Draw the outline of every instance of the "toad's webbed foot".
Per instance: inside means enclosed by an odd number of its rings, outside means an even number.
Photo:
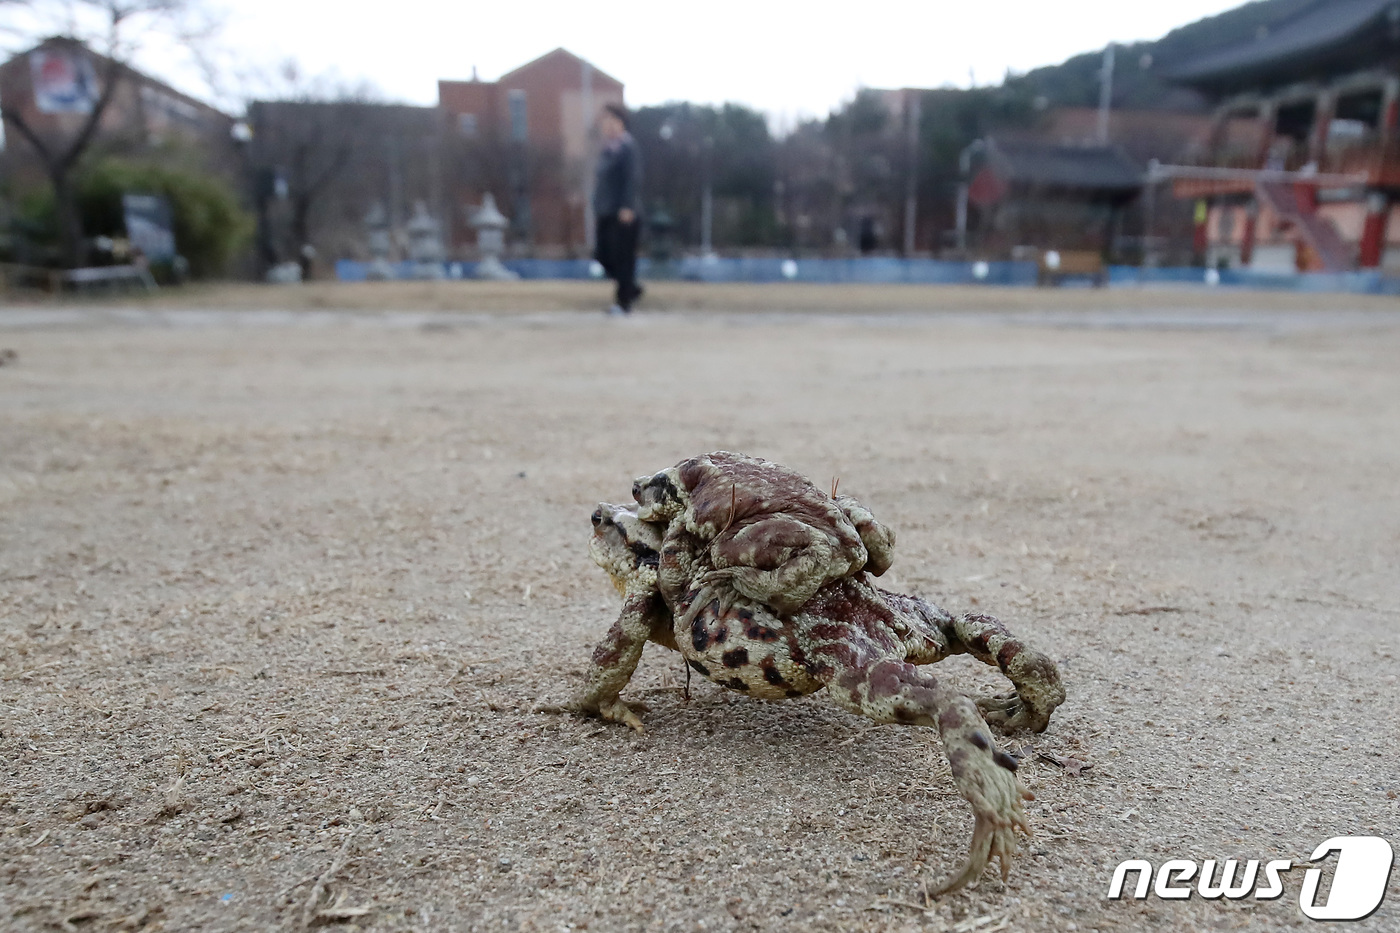
[[[954,769],[955,782],[960,792],[973,808],[975,822],[968,858],[962,869],[931,893],[938,896],[955,891],[976,880],[993,860],[998,859],[1003,882],[1008,876],[1012,858],[1017,847],[1017,833],[1033,834],[1021,801],[1034,798],[1021,784],[1015,773],[1003,763],[1004,753],[996,752],[989,756],[971,756]]]
[[[609,722],[619,723],[627,726],[640,733],[644,731],[639,713],[648,711],[646,707],[639,703],[630,704],[619,699],[612,700],[599,703],[593,708],[581,708],[580,711],[586,715],[592,715]]]
[[[1038,710],[1028,706],[1018,693],[1009,693],[977,698],[975,702],[987,722],[1006,733],[1023,730],[1038,732],[1044,731],[1050,716],[1049,711]]]
[[[572,702],[564,704],[540,704],[535,707],[535,712],[554,714],[567,714],[596,717],[606,721],[620,723],[640,732],[644,730],[639,714],[648,711],[646,705],[639,703],[628,703],[616,698],[601,700],[583,697]]]

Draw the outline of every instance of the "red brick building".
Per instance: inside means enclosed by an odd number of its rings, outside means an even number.
[[[587,250],[591,215],[589,203],[596,114],[606,103],[623,103],[623,84],[561,47],[504,75],[495,82],[440,80],[438,105],[449,128],[447,200],[450,208],[453,251],[475,244],[468,218],[488,191],[494,194],[503,211],[511,218],[513,248],[538,255],[578,255]]]
[[[97,127],[95,145],[99,151],[124,154],[145,152],[157,147],[174,145],[197,149],[208,168],[231,174],[234,168],[234,152],[230,137],[234,118],[147,75],[104,57],[74,39],[52,38],[0,64],[0,103],[45,143],[59,152],[77,134],[109,79],[118,82]],[[2,162],[9,178],[26,183],[41,183],[45,177],[29,142],[9,120]]]

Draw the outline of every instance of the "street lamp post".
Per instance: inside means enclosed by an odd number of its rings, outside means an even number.
[[[712,161],[714,142],[713,136],[706,136],[703,142],[703,182],[701,212],[702,255],[709,258],[713,253],[713,206],[712,183]]]
[[[919,134],[921,115],[921,103],[919,91],[908,91],[906,104],[907,122],[907,165],[903,247],[905,258],[912,257],[915,249],[916,233],[918,158],[919,146]]]

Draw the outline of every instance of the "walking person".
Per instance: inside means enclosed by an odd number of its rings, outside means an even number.
[[[609,314],[627,314],[644,291],[636,282],[636,258],[640,221],[638,214],[640,164],[635,142],[628,131],[629,115],[621,104],[606,104],[598,122],[604,143],[598,162],[593,199],[596,220],[595,239],[595,257],[608,277],[616,282],[616,297]]]

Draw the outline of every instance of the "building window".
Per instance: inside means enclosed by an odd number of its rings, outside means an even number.
[[[477,116],[474,114],[465,113],[458,116],[459,131],[462,136],[467,137],[472,137],[476,136],[478,127],[477,122]]]
[[[508,100],[511,128],[511,137],[513,141],[522,142],[527,141],[528,135],[526,96],[524,89],[511,89],[508,93]]]

